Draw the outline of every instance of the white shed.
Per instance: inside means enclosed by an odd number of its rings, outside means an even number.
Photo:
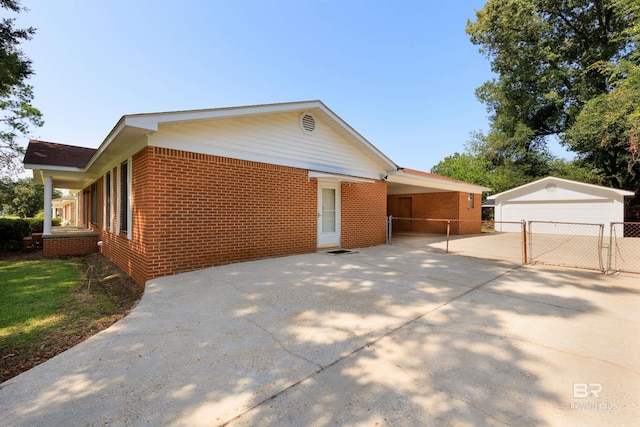
[[[553,177],[547,177],[488,197],[487,200],[494,202],[495,210],[496,231],[515,231],[514,227],[507,224],[502,225],[498,222],[506,222],[537,221],[604,225],[604,234],[608,235],[610,223],[624,221],[624,198],[634,196],[634,192],[589,184]],[[558,234],[593,234],[585,227],[581,233],[559,225],[554,230],[548,232]]]

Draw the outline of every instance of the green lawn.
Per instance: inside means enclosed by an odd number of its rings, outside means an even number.
[[[97,258],[68,260],[0,261],[0,383],[38,364],[75,345],[123,317],[138,301],[140,294],[125,286],[119,275],[113,275],[104,261],[97,264],[96,278],[88,291],[84,273],[89,263],[96,264]]]
[[[2,347],[18,347],[37,339],[64,321],[68,315],[62,308],[81,279],[80,271],[71,261],[59,260],[39,260],[41,261],[0,262],[0,342]]]

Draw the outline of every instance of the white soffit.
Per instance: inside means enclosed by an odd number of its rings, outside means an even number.
[[[453,191],[475,193],[481,193],[484,191],[490,191],[490,188],[468,183],[456,182],[444,179],[440,179],[436,177],[429,177],[412,174],[408,174],[399,170],[397,173],[388,176],[387,181],[390,183],[402,184],[417,187],[422,187],[430,189],[434,189],[448,191]]]

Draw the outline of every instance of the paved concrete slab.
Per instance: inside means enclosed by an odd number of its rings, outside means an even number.
[[[150,281],[139,306],[123,320],[72,349],[0,386],[0,426],[90,425],[241,425],[632,425],[640,416],[640,312],[640,278],[636,276],[609,276],[575,270],[515,266],[511,264],[425,252],[417,248],[393,246],[369,248],[347,255],[310,254],[230,265]]]

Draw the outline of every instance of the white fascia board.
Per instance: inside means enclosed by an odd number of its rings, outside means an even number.
[[[155,130],[159,124],[167,124],[225,118],[241,117],[246,116],[268,114],[308,109],[319,108],[323,105],[320,101],[304,101],[302,102],[258,105],[250,106],[221,108],[200,110],[193,110],[133,115],[125,116],[127,121],[127,125]]]
[[[362,144],[366,148],[382,160],[389,169],[389,172],[398,171],[399,166],[396,164],[353,128],[346,122],[326,106],[322,102],[318,101],[318,107],[333,120],[338,123],[350,134]]]
[[[375,183],[375,180],[371,179],[344,175],[313,171],[308,171],[308,178],[315,178],[321,180],[339,181],[344,182],[367,183]]]
[[[488,196],[487,199],[494,200],[502,199],[515,193],[524,192],[529,188],[549,182],[565,183],[568,185],[576,187],[588,188],[602,192],[611,192],[626,197],[630,197],[635,195],[635,193],[631,191],[618,189],[590,184],[580,182],[561,178],[553,177],[549,176],[511,189],[503,192]]]
[[[85,172],[85,169],[81,168],[63,166],[41,165],[28,164],[24,164],[24,168],[27,169],[49,171],[56,171],[73,172],[77,172],[81,173]]]
[[[88,163],[85,167],[85,170],[88,170],[93,164],[96,161],[109,145],[124,128],[125,126],[125,117],[123,116],[112,130],[107,137],[98,148]]]
[[[438,178],[407,174],[401,171],[388,176],[387,180],[390,182],[415,186],[429,188],[433,188],[441,190],[475,193],[478,194],[484,191],[490,191],[490,188],[468,183],[460,183],[439,179]]]

